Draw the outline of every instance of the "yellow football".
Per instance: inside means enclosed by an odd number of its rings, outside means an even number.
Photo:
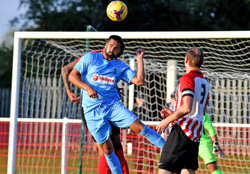
[[[106,12],[108,17],[113,21],[119,22],[120,21],[124,20],[126,18],[128,11],[126,4],[121,1],[112,1],[112,3],[111,1],[107,7]]]

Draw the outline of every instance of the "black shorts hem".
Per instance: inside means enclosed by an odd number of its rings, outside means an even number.
[[[160,159],[160,163],[159,168],[164,169],[168,171],[176,173],[180,172],[184,168],[188,169],[197,170],[198,168],[198,151],[199,143],[194,142],[189,138],[188,138],[179,125],[174,125],[168,138],[166,142],[163,147]]]

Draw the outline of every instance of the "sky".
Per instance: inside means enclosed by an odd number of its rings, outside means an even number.
[[[20,0],[1,0],[0,11],[0,44],[3,40],[3,38],[6,33],[10,30],[9,20],[10,20],[19,15],[20,14],[25,12],[25,8],[22,8],[18,10],[18,8]]]

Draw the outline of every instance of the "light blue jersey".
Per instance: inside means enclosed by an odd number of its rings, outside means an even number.
[[[106,60],[101,53],[88,53],[80,59],[74,68],[81,74],[81,78],[83,82],[91,86],[97,92],[98,98],[90,98],[86,90],[82,90],[82,105],[84,109],[87,125],[90,132],[98,144],[102,144],[106,142],[109,138],[112,130],[111,123],[115,126],[125,129],[131,126],[138,118],[130,111],[125,107],[124,107],[120,101],[120,97],[116,88],[117,87],[117,83],[121,80],[125,81],[127,84],[131,84],[131,80],[136,76],[136,73],[128,66],[123,62],[119,60],[114,59],[110,61]],[[140,135],[145,136],[150,142],[154,144],[160,148],[163,148],[165,141],[158,133],[144,125],[143,129],[141,130]],[[120,163],[117,157],[113,151],[111,154],[105,154],[105,157],[109,166],[113,174],[122,174]]]
[[[82,81],[87,84],[91,86],[96,92],[97,90],[98,98],[90,98],[86,90],[82,90],[82,104],[85,113],[86,113],[98,107],[103,104],[110,104],[117,100],[120,100],[120,97],[117,91],[116,87],[118,82],[122,80],[129,84],[132,79],[136,74],[130,67],[123,62],[119,60],[114,59],[110,61],[107,60],[103,57],[101,52],[97,53],[89,53],[82,57],[79,61],[74,68],[80,72]]]
[[[129,127],[137,118],[134,114],[124,107],[120,101],[120,97],[116,88],[118,82],[122,80],[129,84],[131,83],[132,78],[136,76],[136,73],[127,65],[123,62],[119,60],[114,59],[110,61],[106,60],[102,55],[102,53],[88,53],[80,59],[74,68],[80,72],[82,81],[90,86],[97,91],[98,98],[90,98],[86,90],[82,90],[82,105],[84,109],[85,116],[89,130],[99,145],[107,140],[111,133],[111,129],[110,122],[114,125],[118,127],[125,128]]]

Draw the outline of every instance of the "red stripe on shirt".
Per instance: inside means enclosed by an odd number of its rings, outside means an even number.
[[[188,129],[193,120],[191,119],[189,119],[185,126],[185,129],[183,129],[184,133],[186,133],[190,130]]]

